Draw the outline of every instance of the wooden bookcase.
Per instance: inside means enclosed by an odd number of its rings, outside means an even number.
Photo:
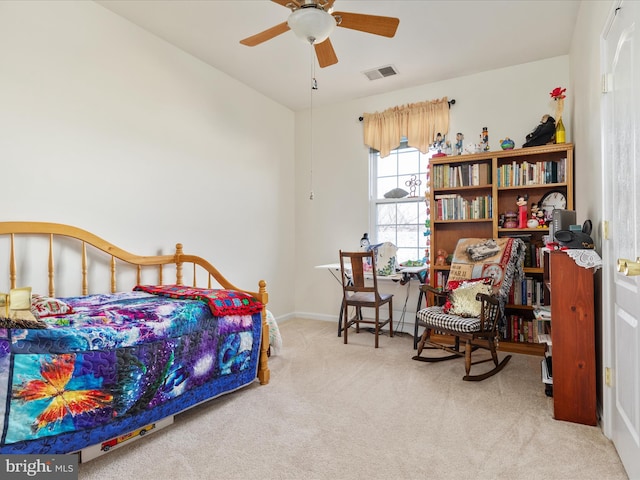
[[[573,144],[556,144],[543,146],[465,155],[432,158],[430,162],[430,216],[431,234],[430,257],[430,284],[436,288],[448,273],[449,265],[434,265],[439,248],[452,254],[459,238],[497,238],[503,236],[523,236],[529,245],[534,245],[529,252],[538,260],[525,266],[525,275],[532,279],[538,292],[543,291],[542,284],[543,267],[540,249],[543,245],[542,237],[549,234],[548,227],[528,228],[505,228],[500,215],[518,211],[517,200],[520,195],[528,195],[527,209],[550,191],[560,191],[567,199],[566,209],[573,210]],[[544,355],[545,345],[529,340],[514,341],[509,332],[504,332],[499,345],[500,350],[540,355]],[[533,305],[528,305],[514,302],[507,305],[507,319],[510,323],[517,315],[524,321],[533,320]]]
[[[556,250],[545,253],[549,258],[545,263],[545,280],[550,293],[551,309],[552,363],[554,419],[596,426],[597,421],[594,305],[594,289],[593,270],[581,267],[565,252]]]

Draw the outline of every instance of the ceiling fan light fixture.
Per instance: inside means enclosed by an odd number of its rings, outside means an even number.
[[[332,15],[319,8],[313,7],[308,8],[301,8],[294,11],[290,14],[287,22],[290,29],[300,38],[306,42],[314,44],[321,43],[328,38],[336,26],[336,21]]]

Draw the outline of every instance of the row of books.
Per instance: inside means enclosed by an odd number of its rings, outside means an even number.
[[[537,243],[529,241],[525,241],[525,250],[524,267],[539,268],[543,267],[543,251],[544,245]]]
[[[520,186],[533,185],[556,183],[564,183],[566,180],[566,158],[556,161],[542,161],[531,163],[526,161],[519,163],[514,161],[510,164],[506,164],[498,167],[497,177],[498,187]]]
[[[550,322],[540,321],[534,318],[529,318],[513,314],[515,315],[507,315],[506,318],[499,327],[499,333],[502,340],[519,343],[546,343],[546,339],[550,338],[551,328]]]
[[[540,306],[544,304],[544,295],[543,282],[535,278],[526,275],[524,278],[515,278],[509,293],[508,303],[515,305]]]
[[[541,306],[533,309],[535,326],[534,327],[537,334],[537,343],[546,343],[544,357],[541,363],[541,375],[543,383],[545,386],[545,394],[548,396],[553,396],[552,358],[551,315],[550,306]]]
[[[457,220],[480,219],[487,219],[492,218],[492,195],[483,196],[467,199],[457,194],[439,194],[434,197],[436,201],[436,218],[439,220]]]
[[[472,164],[466,163],[464,164],[453,164],[431,165],[431,172],[434,188],[462,187],[465,186],[482,186],[492,184],[491,169],[490,163],[476,163]]]
[[[449,272],[447,271],[436,271],[435,274],[435,281],[434,285],[438,290],[442,291],[445,287],[448,280]]]

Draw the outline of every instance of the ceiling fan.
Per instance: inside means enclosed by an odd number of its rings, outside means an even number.
[[[288,8],[292,11],[287,21],[277,25],[257,34],[241,40],[240,43],[247,46],[255,46],[291,30],[299,37],[313,45],[321,68],[336,64],[338,60],[330,40],[328,37],[336,26],[392,38],[396,32],[399,22],[399,18],[344,12],[333,12],[333,7],[335,0],[270,0],[276,3]]]

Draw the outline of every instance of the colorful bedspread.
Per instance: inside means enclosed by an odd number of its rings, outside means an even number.
[[[239,310],[227,309],[224,316],[214,316],[209,306],[211,299],[184,299],[136,291],[105,295],[93,295],[63,299],[73,307],[74,314],[45,318],[49,328],[36,330],[0,329],[0,419],[0,453],[70,453],[141,427],[208,399],[237,389],[254,381],[257,373],[261,331],[261,305],[255,301],[242,304]],[[238,299],[235,294],[220,297]]]

